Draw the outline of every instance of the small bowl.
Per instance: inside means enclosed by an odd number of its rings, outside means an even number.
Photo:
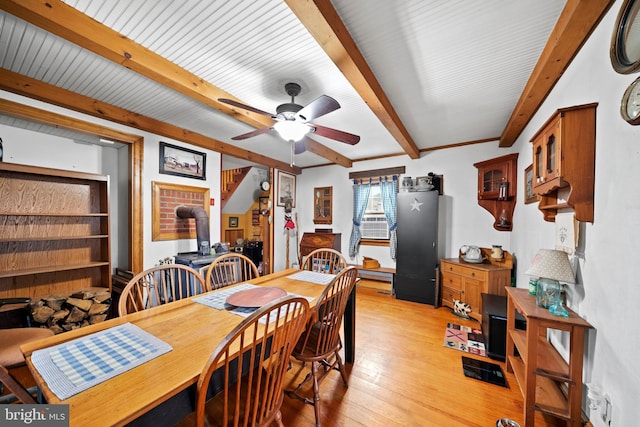
[[[520,425],[516,422],[510,419],[506,418],[502,418],[496,421],[496,427],[520,427]]]

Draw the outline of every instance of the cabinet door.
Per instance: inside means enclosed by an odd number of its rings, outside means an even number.
[[[314,215],[313,222],[316,224],[332,224],[332,187],[319,187],[314,189]]]
[[[480,192],[479,197],[482,199],[497,199],[499,196],[500,188],[500,184],[506,181],[506,173],[504,164],[498,164],[491,167],[483,168],[479,171],[479,186]]]
[[[470,305],[474,313],[481,314],[480,304],[480,300],[481,290],[483,286],[483,282],[474,279],[464,278],[462,300],[466,303]]]
[[[533,189],[558,177],[562,176],[561,163],[561,125],[560,116],[558,118],[549,123],[545,130],[537,138],[533,145]]]

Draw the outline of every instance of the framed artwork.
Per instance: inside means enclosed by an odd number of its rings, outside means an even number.
[[[238,217],[229,217],[229,227],[232,228],[237,228],[238,226]]]
[[[196,239],[195,221],[190,219],[181,219],[174,213],[177,208],[181,206],[187,206],[202,207],[206,212],[209,217],[210,210],[210,192],[209,188],[205,188],[158,182],[154,181],[152,184],[152,241],[176,240],[181,239]],[[185,203],[186,199],[190,203]]]
[[[532,165],[530,165],[525,169],[524,176],[524,203],[529,204],[537,201],[538,197],[533,194],[533,178]]]
[[[159,165],[159,173],[180,176],[203,180],[206,180],[206,153],[196,151],[162,142],[160,142]]]
[[[277,206],[282,206],[286,208],[291,208],[295,207],[296,181],[296,176],[282,171],[278,171],[277,188]]]

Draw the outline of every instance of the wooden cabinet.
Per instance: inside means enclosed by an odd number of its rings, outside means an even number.
[[[527,289],[519,288],[507,288],[507,371],[514,373],[524,398],[524,427],[534,426],[535,411],[539,411],[566,421],[568,426],[581,427],[582,375],[583,357],[585,333],[592,326],[570,309],[568,318],[552,315],[548,309],[537,306],[535,296],[530,295]],[[569,359],[567,363],[547,339],[547,329],[564,331],[570,340],[569,349]],[[516,311],[526,318],[526,331],[515,328]]]
[[[329,248],[334,249],[340,252],[341,250],[341,233],[319,232],[304,232],[300,244],[300,254],[301,258],[308,255],[313,250],[321,248]]]
[[[64,293],[91,287],[111,288],[109,212],[109,180],[107,176],[4,163],[0,163],[0,297],[39,297],[55,293]]]
[[[460,300],[470,305],[472,310],[469,315],[477,320],[482,321],[482,293],[501,295],[505,295],[505,287],[510,285],[511,278],[512,262],[511,255],[506,252],[503,262],[492,264],[487,261],[481,264],[471,264],[457,258],[440,259],[441,281],[441,304],[453,308],[454,300]]]
[[[593,209],[595,166],[595,112],[597,103],[558,109],[534,136],[531,140],[533,147],[533,157],[532,179],[533,193],[540,196],[539,208],[542,212],[546,221],[554,222],[558,209],[573,208],[577,221],[593,222]],[[558,200],[558,190],[567,189],[567,201]]]
[[[495,220],[493,225],[496,230],[503,231],[510,231],[512,228],[512,219],[516,201],[517,185],[517,162],[518,154],[514,153],[480,162],[473,164],[478,170],[478,204],[491,213]]]
[[[317,224],[332,224],[332,187],[318,187],[314,189],[314,215],[313,222]]]

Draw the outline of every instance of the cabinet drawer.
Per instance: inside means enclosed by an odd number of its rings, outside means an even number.
[[[454,289],[461,290],[462,288],[462,278],[460,275],[447,272],[442,272],[442,286]]]
[[[461,298],[460,297],[461,293],[459,289],[454,289],[443,285],[442,290],[442,297],[443,305],[446,301],[447,302],[453,307],[453,301],[456,300],[460,300]]]
[[[449,272],[483,281],[487,279],[487,272],[485,271],[463,265],[456,264],[450,263],[443,263],[443,272]]]

